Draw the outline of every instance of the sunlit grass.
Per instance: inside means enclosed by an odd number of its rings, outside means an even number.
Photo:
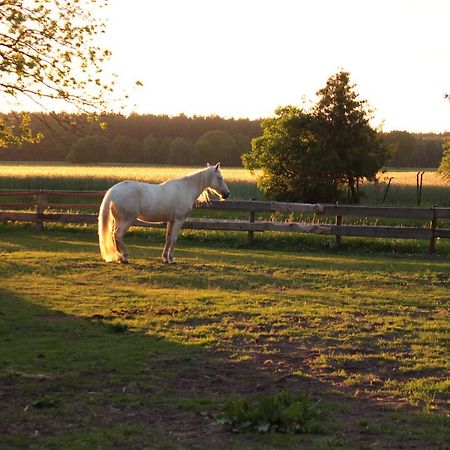
[[[181,167],[134,165],[71,165],[63,163],[33,163],[1,162],[0,167],[0,173],[2,177],[13,177],[22,178],[42,177],[55,178],[66,177],[70,179],[89,178],[131,179],[150,182],[162,182],[174,177],[183,176],[201,168],[202,167]],[[423,176],[423,184],[427,186],[448,186],[448,182],[433,169],[402,169],[379,172],[378,178],[381,183],[387,182],[393,176],[392,184],[404,186],[416,186],[416,177],[417,173],[425,172]],[[223,167],[222,170],[225,178],[231,182],[239,182],[256,183],[256,176],[243,168],[232,167],[234,168]]]
[[[129,179],[152,183],[160,183],[170,179],[189,174],[202,167],[177,167],[142,165],[73,165],[62,163],[9,163],[5,162],[0,164],[0,190],[32,190],[36,189],[57,190],[101,191],[120,181]],[[397,169],[379,173],[378,177],[379,183],[361,183],[361,204],[410,205],[417,205],[418,201],[416,185],[417,179],[417,173],[425,172],[422,178],[423,187],[420,202],[421,206],[448,206],[450,199],[450,184],[433,170],[428,169]],[[237,199],[264,198],[256,185],[258,173],[254,174],[243,168],[229,167],[222,168],[225,179],[231,188],[232,198]],[[389,190],[386,195],[389,179],[391,179]]]
[[[70,179],[89,178],[112,179],[131,179],[141,181],[157,183],[163,182],[169,179],[186,175],[202,168],[200,167],[178,167],[158,166],[136,165],[73,165],[53,163],[52,164],[28,163],[24,164],[16,163],[2,163],[0,166],[0,173],[2,177],[29,178],[37,177],[54,178],[59,178],[64,177]],[[250,172],[243,168],[231,168],[223,167],[222,171],[227,181],[234,182],[248,182],[253,183],[257,180]]]
[[[422,174],[424,171],[422,178],[423,185],[428,186],[433,186],[437,187],[442,186],[449,186],[449,182],[447,181],[433,169],[407,169],[403,170],[389,170],[385,172],[380,172],[378,177],[381,182],[388,182],[389,178],[393,177],[392,183],[407,186],[416,186],[417,178],[417,173]]]

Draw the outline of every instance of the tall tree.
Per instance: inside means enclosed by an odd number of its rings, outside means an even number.
[[[104,31],[104,22],[95,16],[97,9],[103,7],[108,0],[0,0],[0,92],[4,97],[20,101],[25,98],[44,108],[54,108],[54,102],[59,101],[73,106],[77,111],[89,113],[103,109],[106,104],[105,92],[112,91],[113,80],[105,81],[101,73],[103,64],[111,53],[95,44],[94,37]],[[28,118],[26,114],[0,118],[0,146],[36,140],[40,137],[32,134],[28,126]]]
[[[319,101],[309,112],[292,106],[280,108],[276,111],[276,117],[262,120],[263,136],[252,140],[252,149],[243,159],[244,165],[251,170],[262,169],[262,174],[259,179],[259,187],[269,196],[280,200],[301,201],[337,201],[343,189],[347,188],[353,203],[359,200],[359,182],[364,178],[373,180],[387,158],[387,147],[382,142],[376,130],[369,126],[370,112],[365,101],[359,99],[350,82],[348,72],[340,71],[328,80],[326,86],[317,93]]]
[[[350,83],[350,73],[341,70],[327,80],[325,87],[317,92],[319,100],[312,111],[321,123],[321,144],[324,149],[325,167],[332,169],[336,184],[346,184],[352,202],[359,202],[359,182],[364,178],[370,181],[374,181],[379,170],[387,160],[388,156],[387,146],[383,144],[381,137],[370,125],[373,114],[366,100],[359,99],[359,95],[355,90],[356,86]]]

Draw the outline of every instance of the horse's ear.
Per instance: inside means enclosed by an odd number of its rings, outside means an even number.
[[[221,164],[222,163],[218,162],[215,167],[216,171],[218,171],[220,169],[221,165]]]

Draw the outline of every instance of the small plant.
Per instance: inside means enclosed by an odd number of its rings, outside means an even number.
[[[124,323],[119,322],[115,322],[115,323],[108,324],[108,328],[111,332],[116,333],[124,333],[128,331],[128,325]]]
[[[57,398],[51,397],[46,396],[33,401],[26,408],[27,410],[29,406],[38,409],[54,408],[61,405],[61,401]]]
[[[271,395],[263,395],[253,401],[240,395],[234,396],[225,403],[223,412],[219,420],[220,423],[230,426],[232,430],[237,432],[256,431],[262,433],[276,432],[289,433],[310,433],[323,431],[321,424],[324,414],[320,401],[314,401],[308,394],[294,395],[285,390]]]

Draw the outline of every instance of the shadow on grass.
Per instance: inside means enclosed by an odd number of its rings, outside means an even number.
[[[144,240],[141,234],[130,235],[129,244],[138,261],[128,266],[109,266],[107,278],[92,279],[107,267],[100,259],[94,233],[75,230],[73,235],[56,229],[33,235],[16,233],[13,240],[1,239],[5,255],[2,264],[3,282],[44,276],[51,280],[45,295],[51,295],[63,282],[72,288],[55,294],[59,303],[66,296],[76,293],[79,285],[90,285],[79,298],[89,306],[89,295],[100,288],[105,296],[113,292],[105,287],[103,280],[121,282],[113,291],[122,302],[112,314],[94,314],[84,319],[43,307],[47,299],[37,292],[20,297],[6,287],[0,301],[1,361],[0,431],[5,436],[6,448],[81,448],[250,448],[398,448],[399,441],[412,448],[441,448],[447,419],[410,410],[390,409],[393,405],[364,394],[354,397],[356,388],[364,389],[373,374],[382,380],[398,370],[399,361],[369,355],[377,343],[371,329],[354,328],[361,341],[358,348],[339,348],[339,337],[314,332],[317,322],[303,329],[308,316],[299,313],[254,323],[239,310],[226,309],[224,320],[219,316],[211,317],[211,307],[205,307],[184,319],[183,309],[153,308],[152,298],[145,307],[165,318],[158,321],[170,328],[173,320],[186,340],[202,326],[217,322],[256,327],[267,326],[267,330],[238,328],[244,333],[260,337],[256,346],[235,332],[232,341],[220,351],[169,341],[157,335],[127,328],[135,316],[145,316],[147,310],[135,311],[128,298],[142,295],[139,286],[158,286],[157,296],[163,295],[161,288],[182,289],[186,296],[210,283],[224,292],[285,287],[292,278],[291,258],[301,276],[302,288],[313,289],[327,281],[334,290],[341,286],[323,276],[323,264],[367,276],[368,270],[385,270],[383,258],[366,258],[370,267],[356,267],[352,256],[340,255],[334,263],[325,254],[309,254],[253,252],[242,263],[243,251],[180,244],[180,263],[174,266],[160,265],[160,235]],[[279,436],[235,435],[217,424],[216,418],[222,401],[237,393],[251,396],[278,391],[285,388],[294,393],[310,392],[315,399],[323,399],[329,411],[324,435]],[[337,320],[348,329],[357,315],[353,312],[344,320],[335,314],[328,317],[319,314],[321,327],[334,329],[332,322]],[[340,382],[336,369],[359,374],[347,388]],[[335,300],[326,289],[314,303],[332,305]],[[415,262],[411,257],[400,260],[405,276]],[[296,343],[286,338],[285,327],[301,338]],[[317,348],[327,357],[322,360],[324,368],[318,367]],[[402,328],[394,333],[389,331],[385,339],[401,336]],[[59,255],[54,265],[44,261],[52,255]],[[277,282],[273,281],[274,270],[266,270],[271,264],[277,268]],[[328,266],[326,276],[337,278],[340,274],[333,274]],[[130,293],[128,284],[136,284],[136,292]],[[386,278],[369,282],[386,284]],[[6,253],[21,252],[15,259]],[[217,328],[217,334],[226,333],[226,329]],[[102,299],[94,301],[101,308]],[[273,327],[281,321],[281,329]],[[434,280],[440,286],[443,280]]]
[[[126,324],[97,315],[87,318],[81,318],[45,308],[39,305],[39,297],[34,297],[34,304],[4,288],[0,293],[0,329],[2,344],[0,355],[0,433],[2,437],[0,448],[176,448],[310,448],[314,449],[365,448],[397,449],[400,441],[408,448],[440,448],[439,436],[427,436],[428,427],[418,435],[413,432],[418,426],[425,426],[429,418],[419,413],[389,410],[371,400],[351,397],[307,372],[311,352],[280,343],[279,357],[268,359],[256,349],[252,360],[235,361],[229,353],[169,341],[158,336],[129,330]],[[221,403],[235,393],[251,396],[276,392],[283,389],[296,393],[310,392],[314,399],[321,399],[329,413],[324,424],[325,432],[321,435],[278,435],[234,434],[218,423],[217,418]],[[436,430],[436,420],[429,425]]]

